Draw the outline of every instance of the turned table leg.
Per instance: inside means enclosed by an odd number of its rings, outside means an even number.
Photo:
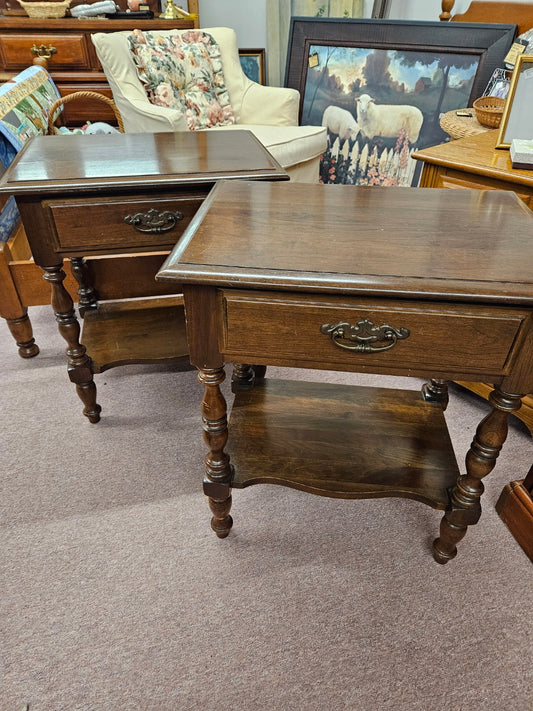
[[[491,472],[508,433],[508,414],[519,409],[521,405],[521,395],[505,393],[496,388],[490,395],[489,399],[493,407],[492,411],[482,420],[477,429],[472,443],[466,457],[466,475],[459,477],[452,491],[450,504],[441,522],[440,529],[440,537],[435,540],[433,545],[434,557],[436,561],[443,564],[454,558],[457,552],[456,545],[464,536],[469,525],[477,523],[481,514],[480,498],[484,489],[481,479]]]
[[[259,365],[241,364],[233,363],[232,380],[232,392],[244,391],[253,389],[254,385],[256,381],[265,377],[266,373],[266,365]]]
[[[97,295],[92,285],[86,261],[83,257],[71,257],[71,271],[78,284],[78,309],[82,318],[87,310],[95,310],[98,306]]]
[[[44,277],[51,285],[52,294],[51,301],[60,333],[67,343],[66,351],[68,362],[67,370],[70,379],[76,386],[77,393],[84,405],[83,413],[93,424],[99,421],[101,408],[96,401],[96,387],[94,383],[91,362],[84,346],[79,342],[80,332],[80,327],[74,311],[74,305],[71,297],[63,284],[66,275],[62,268],[62,262],[52,267],[46,267]]]
[[[32,326],[26,308],[24,308],[22,316],[15,318],[6,318],[6,322],[11,333],[15,339],[19,354],[23,358],[29,358],[33,357],[39,353],[39,348],[35,342],[33,335]]]
[[[424,400],[428,402],[434,402],[440,404],[444,412],[446,410],[449,400],[448,380],[432,378],[422,386],[422,395]]]
[[[202,418],[204,433],[204,440],[210,450],[205,458],[206,474],[204,481],[204,492],[208,497],[211,510],[213,514],[211,521],[211,527],[219,538],[224,538],[229,534],[233,521],[229,514],[232,502],[231,491],[231,482],[233,474],[229,456],[224,451],[228,436],[227,409],[226,401],[220,389],[220,385],[225,379],[224,367],[215,369],[198,369],[198,379],[205,387],[204,396],[202,402]]]

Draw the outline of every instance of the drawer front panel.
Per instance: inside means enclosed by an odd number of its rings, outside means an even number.
[[[195,194],[182,198],[154,198],[92,199],[60,201],[56,200],[43,203],[48,212],[54,228],[56,241],[55,251],[62,255],[75,254],[103,253],[136,248],[156,249],[172,248],[195,214],[204,199],[204,194]]]
[[[2,56],[3,68],[7,70],[14,70],[25,68],[32,63],[35,56],[31,50],[34,45],[38,48],[43,45],[47,48],[52,47],[57,50],[48,61],[48,69],[52,71],[63,68],[83,70],[91,68],[90,58],[87,46],[87,38],[82,34],[71,34],[67,36],[43,32],[41,33],[7,34],[0,34],[0,51]]]
[[[533,189],[529,189],[523,185],[496,180],[473,174],[466,174],[453,171],[449,171],[439,175],[435,187],[453,189],[476,189],[513,190],[521,200],[522,200],[528,205],[533,202]]]
[[[224,326],[220,338],[220,351],[237,360],[242,353],[243,362],[261,362],[261,358],[275,353],[282,359],[328,363],[332,365],[362,365],[397,368],[449,370],[479,372],[504,373],[509,355],[520,326],[527,316],[526,312],[493,308],[488,309],[467,305],[447,306],[390,301],[346,300],[331,298],[322,303],[311,297],[292,297],[280,294],[222,291],[221,296]],[[343,324],[340,338],[331,327]],[[350,332],[355,333],[357,340],[349,339]]]

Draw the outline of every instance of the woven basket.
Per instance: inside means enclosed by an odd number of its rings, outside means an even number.
[[[123,121],[120,113],[113,100],[104,95],[97,92],[87,91],[80,91],[72,93],[60,98],[54,102],[50,108],[48,119],[48,134],[53,135],[59,133],[58,129],[54,125],[56,111],[65,104],[71,101],[79,99],[93,99],[101,101],[109,106],[112,110],[117,121],[119,132],[124,133]]]
[[[498,97],[484,96],[477,99],[473,102],[473,107],[476,113],[477,120],[483,125],[492,128],[498,128],[501,121],[506,100]]]
[[[72,0],[61,0],[53,2],[44,1],[38,2],[27,2],[24,0],[19,0],[19,3],[29,17],[38,18],[61,18],[65,16]]]
[[[476,135],[487,131],[488,127],[481,125],[473,114],[473,109],[463,109],[463,111],[471,112],[472,116],[457,116],[457,110],[450,111],[441,116],[440,121],[440,125],[443,130],[450,135],[451,139],[458,139],[463,137]]]

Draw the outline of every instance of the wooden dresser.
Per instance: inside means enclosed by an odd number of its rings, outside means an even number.
[[[508,150],[494,149],[499,130],[491,130],[484,133],[459,139],[414,152],[413,157],[424,162],[420,186],[436,188],[492,190],[513,190],[529,208],[533,209],[533,171],[512,169]],[[533,393],[524,398],[522,408],[516,414],[528,427],[533,434]],[[460,384],[486,398],[492,388],[482,383],[461,382]],[[453,209],[453,198],[450,202],[450,208]]]
[[[157,29],[190,28],[194,26],[193,20],[162,20],[82,19],[68,17],[61,19],[33,19],[26,16],[0,16],[0,82],[5,82],[34,62],[37,57],[33,47],[42,58],[62,96],[79,91],[96,91],[111,97],[111,91],[98,60],[90,35],[97,32],[113,32],[137,28],[147,30]],[[109,121],[114,118],[111,109],[100,101],[79,99],[65,104],[65,120],[68,125],[79,125],[87,121]]]

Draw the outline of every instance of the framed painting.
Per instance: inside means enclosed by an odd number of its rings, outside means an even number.
[[[328,131],[328,147],[321,159],[321,182],[363,185],[391,185],[412,186],[418,184],[421,164],[410,157],[413,151],[447,141],[450,137],[440,128],[440,117],[446,112],[471,106],[474,100],[482,95],[496,68],[502,65],[516,32],[516,25],[471,23],[413,22],[394,20],[340,20],[305,18],[292,18],[285,85],[300,91],[300,123],[310,125],[325,125]]]
[[[518,59],[512,74],[509,90],[499,130],[496,148],[509,148],[513,139],[533,139],[533,55],[521,55]]]
[[[265,48],[261,49],[238,49],[239,57],[242,68],[247,77],[256,82],[263,85],[266,83],[265,68]]]

